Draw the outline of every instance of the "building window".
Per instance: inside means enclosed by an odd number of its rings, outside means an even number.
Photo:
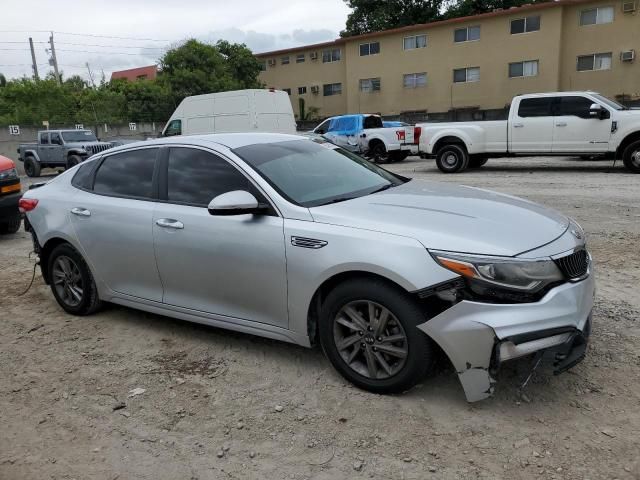
[[[404,37],[403,44],[404,50],[410,50],[420,48],[425,48],[427,45],[427,36],[425,34],[419,35]]]
[[[330,49],[326,50],[323,50],[322,55],[322,59],[323,63],[330,63],[340,61],[341,57],[341,53],[340,49]]]
[[[509,77],[511,78],[524,77],[537,76],[538,72],[538,68],[539,60],[532,60],[530,61],[526,61],[509,63]]]
[[[403,82],[404,88],[414,88],[423,87],[426,85],[427,77],[426,71],[421,73],[415,73],[407,74],[403,75]]]
[[[323,87],[323,96],[327,96],[340,95],[342,92],[342,84],[340,83],[334,83],[332,84],[324,84]]]
[[[289,88],[283,88],[283,91],[287,93],[289,95],[291,95],[291,89]]]
[[[588,55],[580,56],[577,57],[577,71],[609,70],[611,69],[612,53],[600,53]]]
[[[454,83],[476,82],[480,80],[480,67],[467,67],[469,68],[453,69],[453,79]]]
[[[305,86],[301,87],[298,87],[298,94],[301,95],[306,94],[307,92],[307,87]]]
[[[266,60],[265,62],[264,60],[259,62],[260,66],[260,71],[266,71],[267,67]]]
[[[613,22],[614,16],[614,9],[611,5],[607,7],[600,7],[586,10],[582,10],[580,16],[580,25],[590,25],[610,23]]]
[[[360,79],[359,84],[359,88],[361,92],[370,93],[368,92],[380,91],[381,87],[381,79],[379,78]]]
[[[511,21],[510,34],[518,34],[531,32],[540,30],[540,16],[532,16],[528,17],[514,20]]]
[[[375,55],[380,53],[380,43],[378,42],[370,42],[372,43],[368,43],[360,44],[360,56],[362,56]]]
[[[454,30],[454,42],[458,43],[463,42],[479,40],[480,38],[480,26],[473,26]]]
[[[289,64],[290,62],[289,56],[284,56],[282,57],[281,58],[281,64],[284,65]]]
[[[304,63],[305,61],[305,55],[303,52],[302,54],[298,54],[296,57],[296,63]]]

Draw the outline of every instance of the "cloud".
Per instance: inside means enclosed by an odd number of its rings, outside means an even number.
[[[207,35],[197,38],[202,41],[213,43],[221,39],[236,43],[243,43],[256,53],[287,48],[333,40],[337,37],[337,33],[328,29],[313,29],[309,30],[299,29],[294,30],[290,33],[284,33],[276,34],[259,32],[252,30],[245,31],[238,28],[231,28],[222,30],[209,32]]]

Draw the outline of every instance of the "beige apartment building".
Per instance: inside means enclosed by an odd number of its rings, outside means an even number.
[[[347,113],[369,112],[391,116],[459,111],[488,111],[504,109],[514,95],[522,93],[576,90],[594,90],[613,98],[623,96],[626,101],[640,100],[640,64],[635,52],[640,53],[640,0],[560,0],[553,2],[530,5],[473,16],[405,27],[340,39],[330,42],[258,54],[264,68],[259,77],[267,86],[290,91],[294,111],[298,114],[299,98],[304,98],[306,107],[317,107],[321,117]]]

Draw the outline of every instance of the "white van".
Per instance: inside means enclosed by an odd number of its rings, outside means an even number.
[[[186,97],[177,108],[167,123],[162,133],[163,137],[178,135],[188,135],[214,133],[248,132],[257,131],[261,132],[294,134],[296,130],[296,123],[289,96],[286,92],[272,89],[247,89]]]

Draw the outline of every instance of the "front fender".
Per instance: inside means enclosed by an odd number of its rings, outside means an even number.
[[[34,157],[37,162],[39,162],[41,161],[39,156],[37,150],[28,149],[30,150],[24,150],[24,158],[25,160],[27,156],[31,156]]]

